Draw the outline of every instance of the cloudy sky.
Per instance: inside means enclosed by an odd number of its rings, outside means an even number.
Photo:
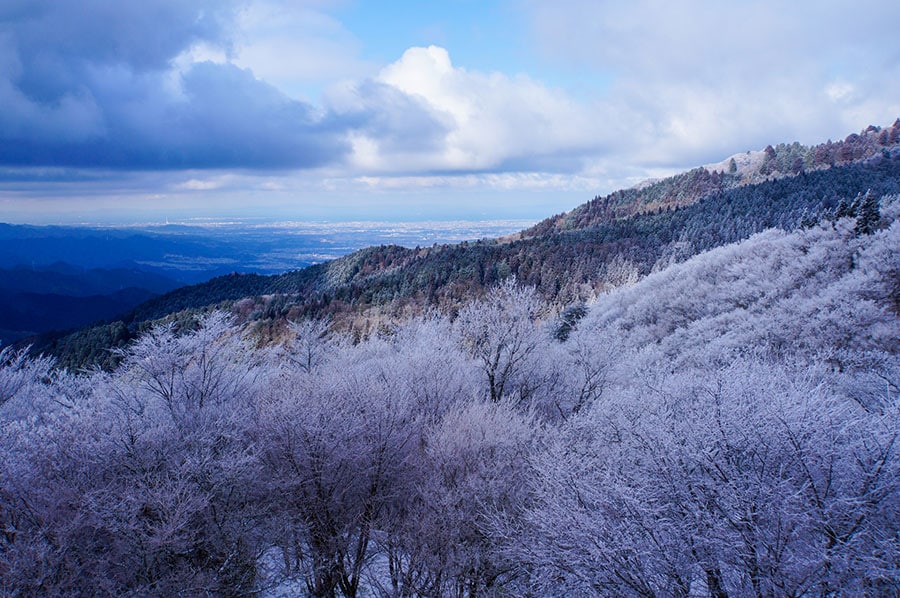
[[[345,0],[0,0],[0,221],[40,223],[246,217],[330,220],[377,219],[537,218],[568,209],[599,194],[780,141],[814,143],[857,132],[869,124],[887,125],[900,115],[900,3],[886,0],[749,1],[445,0],[437,2]]]

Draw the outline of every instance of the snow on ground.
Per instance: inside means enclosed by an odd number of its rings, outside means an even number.
[[[748,151],[743,153],[739,153],[729,157],[718,163],[710,164],[702,166],[708,171],[711,172],[719,171],[729,173],[731,159],[734,159],[737,169],[737,174],[745,176],[758,172],[763,162],[765,155],[763,151]]]

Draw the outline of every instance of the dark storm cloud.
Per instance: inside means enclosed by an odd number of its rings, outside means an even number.
[[[333,162],[345,152],[342,122],[317,116],[308,104],[291,99],[246,71],[228,64],[195,63],[177,72],[172,61],[198,41],[229,51],[235,5],[225,1],[144,0],[136,3],[101,0],[16,1],[4,0],[0,6],[0,143],[0,164],[11,166],[47,166],[134,169],[219,168],[303,168]]]

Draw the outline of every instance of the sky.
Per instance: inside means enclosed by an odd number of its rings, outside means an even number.
[[[571,208],[598,195],[780,142],[818,143],[860,131],[870,124],[887,126],[900,116],[900,3],[887,0],[735,0],[731,2],[639,0],[447,0],[434,2],[351,0],[0,0],[0,221],[39,224],[240,217],[304,220],[539,219]]]

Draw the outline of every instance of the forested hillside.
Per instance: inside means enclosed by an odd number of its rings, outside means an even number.
[[[762,152],[750,152],[730,158],[717,165],[698,168],[670,178],[615,192],[605,197],[599,196],[569,212],[549,218],[522,233],[526,237],[546,234],[552,231],[589,228],[636,214],[689,205],[709,196],[740,186],[759,184],[768,180],[795,176],[867,160],[900,144],[900,118],[887,128],[870,126],[859,134],[852,134],[842,141],[826,143],[810,147],[797,143],[768,146]]]
[[[160,324],[120,351],[121,363],[110,372],[71,373],[7,347],[0,360],[0,593],[16,595],[509,596],[896,596],[900,584],[900,195],[868,195],[815,224],[763,232],[668,265],[658,261],[653,273],[557,315],[539,290],[510,278],[450,313],[428,312],[359,340],[342,335],[322,321],[300,319],[275,343],[260,345],[254,320],[212,311],[193,325]],[[355,272],[329,271],[338,280],[365,275],[366,258]],[[858,172],[896,167],[887,158]],[[395,276],[411,262],[400,251]]]
[[[723,244],[735,242],[772,227],[788,230],[849,214],[856,216],[867,195],[874,198],[900,192],[900,150],[893,131],[900,132],[899,122],[889,129],[869,131],[852,142],[792,150],[791,155],[815,156],[830,148],[815,168],[784,172],[772,165],[777,176],[720,173],[699,169],[640,189],[618,192],[592,202],[522,233],[517,240],[491,240],[413,249],[391,246],[372,247],[336,260],[278,276],[231,275],[169,293],[137,307],[120,323],[62,338],[37,339],[35,350],[55,355],[67,366],[80,367],[98,364],[89,356],[103,356],[107,364],[114,363],[96,342],[112,337],[112,346],[126,344],[151,322],[175,313],[218,306],[259,322],[261,330],[282,330],[284,321],[307,317],[330,318],[334,326],[361,339],[379,328],[434,307],[450,313],[508,276],[536,289],[540,296],[558,309],[590,299],[621,283]],[[235,301],[256,298],[238,308]],[[623,214],[616,206],[631,206]]]

